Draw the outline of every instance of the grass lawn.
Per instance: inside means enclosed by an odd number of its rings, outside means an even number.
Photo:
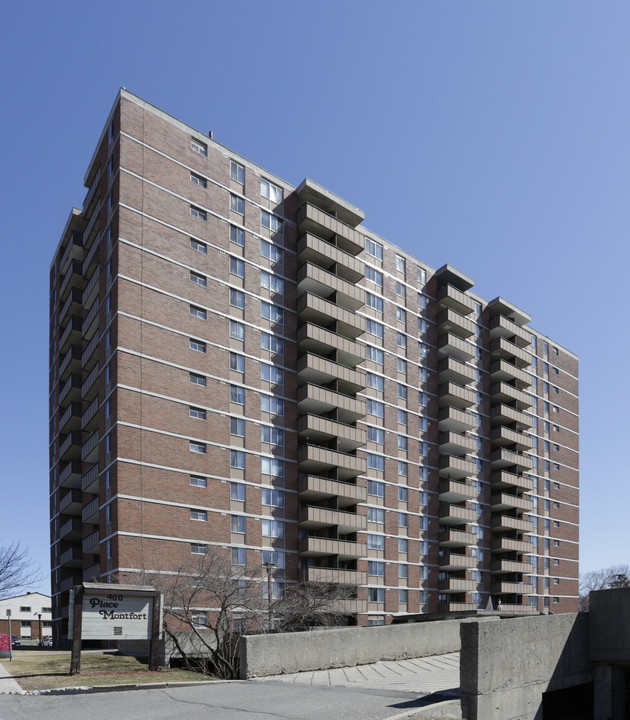
[[[119,685],[164,682],[195,682],[212,680],[213,678],[185,670],[164,668],[157,672],[148,672],[146,663],[132,657],[118,656],[112,651],[99,652],[83,651],[81,658],[81,674],[69,676],[70,660],[70,652],[21,650],[13,652],[13,660],[3,659],[2,663],[5,669],[14,677],[24,690],[38,690],[82,686]]]

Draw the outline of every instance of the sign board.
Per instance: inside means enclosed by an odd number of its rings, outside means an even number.
[[[0,634],[0,651],[7,651],[7,652],[11,650],[11,636],[7,634]]]

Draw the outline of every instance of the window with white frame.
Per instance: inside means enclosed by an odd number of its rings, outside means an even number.
[[[269,229],[272,233],[283,234],[283,221],[276,216],[264,210],[261,210],[261,223],[262,227]]]
[[[283,202],[283,189],[275,185],[264,179],[261,179],[261,195],[265,198],[269,199],[273,203],[277,204]]]
[[[282,249],[271,243],[265,240],[261,240],[261,253],[262,257],[267,259],[271,262],[275,264],[279,264],[283,263],[284,254]]]
[[[245,335],[245,327],[243,323],[233,320],[229,320],[229,333],[231,338],[237,340],[244,341]]]
[[[284,313],[283,309],[269,303],[261,300],[261,314],[262,318],[266,319],[275,324],[284,324]]]
[[[202,353],[206,353],[207,349],[205,342],[193,338],[189,338],[189,349]]]
[[[383,256],[383,246],[377,242],[374,241],[366,237],[365,240],[365,249],[366,253],[379,260],[382,260]]]
[[[276,478],[285,477],[285,465],[284,460],[273,458],[263,457],[261,460],[261,474]]]
[[[203,156],[207,157],[208,153],[208,145],[194,138],[191,138],[191,150]]]
[[[204,276],[191,271],[190,272],[190,281],[194,283],[203,287],[207,287],[207,278]]]
[[[240,215],[244,215],[245,203],[244,198],[231,193],[230,198],[230,210]]]
[[[275,385],[283,385],[284,378],[284,374],[282,369],[265,363],[261,363],[261,379]]]
[[[230,241],[242,247],[244,246],[245,240],[245,230],[234,225],[230,225]]]
[[[207,212],[195,206],[191,205],[190,208],[190,215],[204,221],[207,221]]]
[[[232,180],[240,184],[244,184],[245,180],[245,168],[241,164],[231,161],[230,164],[230,176]]]
[[[283,279],[263,270],[261,272],[261,286],[274,294],[284,294],[284,284]]]

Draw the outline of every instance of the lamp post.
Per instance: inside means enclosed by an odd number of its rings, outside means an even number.
[[[273,620],[272,597],[272,576],[271,574],[276,565],[277,564],[269,562],[262,564],[267,573],[268,606],[268,623],[269,631],[272,632],[274,628],[273,627]]]
[[[36,613],[38,617],[38,621],[39,629],[38,628],[39,634],[39,644],[41,645],[43,644],[42,629],[42,623],[41,619],[42,617],[42,613]]]
[[[8,619],[9,646],[9,653],[10,663],[12,660],[12,644],[13,646],[11,623],[11,610],[6,608],[6,615]]]

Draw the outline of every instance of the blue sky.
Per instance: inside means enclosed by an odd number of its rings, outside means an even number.
[[[0,125],[4,142],[0,195],[5,271],[0,288],[4,350],[1,354],[0,545],[21,538],[43,569],[48,571],[48,267],[70,209],[83,201],[82,176],[120,85],[229,146],[295,185],[308,176],[365,210],[367,226],[436,267],[448,261],[475,279],[475,290],[489,299],[500,294],[532,314],[534,326],[581,356],[582,571],[630,561],[626,524],[630,493],[623,451],[629,406],[627,297],[630,142],[630,4],[623,2],[568,0],[513,2],[286,0],[215,2],[33,2],[5,4],[0,37],[3,102]]]

